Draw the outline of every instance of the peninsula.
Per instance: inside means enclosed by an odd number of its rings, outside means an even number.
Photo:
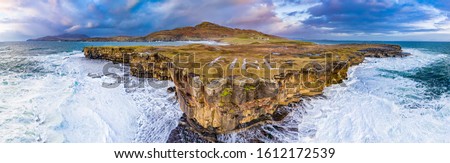
[[[146,36],[136,37],[86,38],[90,41],[177,41],[200,40],[217,41],[229,45],[211,45],[195,44],[180,46],[146,46],[124,47],[84,47],[84,56],[93,59],[102,59],[129,64],[132,75],[143,78],[155,78],[161,80],[170,80],[174,82],[176,95],[188,127],[200,135],[211,135],[225,133],[244,128],[263,122],[281,120],[287,113],[281,108],[301,101],[303,97],[320,95],[325,87],[342,82],[347,76],[348,68],[363,62],[366,57],[402,57],[410,54],[403,53],[400,46],[395,45],[375,44],[320,45],[308,42],[293,40],[267,34],[252,30],[230,28],[207,22],[191,27],[186,27],[152,33]]]

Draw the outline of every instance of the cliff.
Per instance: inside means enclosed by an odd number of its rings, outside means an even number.
[[[208,135],[209,134],[224,133],[243,128],[269,120],[281,120],[283,116],[278,109],[283,106],[298,102],[305,96],[313,96],[321,94],[324,88],[329,85],[339,83],[347,77],[347,71],[350,66],[362,63],[365,57],[401,57],[407,55],[401,52],[401,47],[393,45],[373,45],[369,44],[355,45],[306,45],[293,42],[273,43],[220,46],[212,46],[196,44],[176,47],[165,46],[159,47],[84,47],[84,53],[87,58],[110,60],[130,64],[131,74],[140,77],[164,80],[171,80],[175,83],[177,99],[190,127],[197,132]]]
[[[213,46],[198,44],[179,46],[159,46],[155,47],[147,46],[125,47],[84,47],[84,54],[87,58],[98,59],[104,59],[116,62],[129,64],[132,75],[143,78],[155,78],[161,80],[170,80],[174,82],[176,95],[181,109],[185,114],[182,125],[197,133],[201,136],[206,136],[208,141],[214,141],[213,135],[245,128],[261,122],[282,120],[287,113],[282,107],[294,103],[301,101],[302,97],[320,95],[325,87],[342,82],[347,76],[348,68],[363,62],[365,57],[401,57],[409,55],[402,52],[401,46],[377,44],[318,45],[311,43],[286,39],[261,33],[256,31],[227,28],[210,23],[203,23],[193,27],[187,27],[153,33],[141,39],[156,41],[155,40],[173,41],[178,40],[212,40],[231,43],[227,46]],[[174,132],[187,132],[183,128]]]

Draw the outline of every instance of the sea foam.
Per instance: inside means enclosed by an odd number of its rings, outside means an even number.
[[[174,83],[168,82],[162,87],[156,88],[148,86],[141,88],[126,87],[122,84],[114,88],[108,88],[102,87],[102,83],[114,80],[107,76],[95,78],[88,74],[102,74],[103,67],[111,62],[106,61],[85,59],[82,52],[66,52],[49,55],[20,57],[16,56],[6,64],[15,64],[6,66],[11,67],[0,76],[0,98],[0,133],[2,142],[130,142],[165,142],[172,129],[176,127],[178,120],[182,115],[174,98],[174,94],[167,93],[166,89]],[[126,75],[120,70],[114,71],[121,76]],[[129,77],[135,82],[138,78]],[[127,66],[122,66],[125,70]]]
[[[431,54],[420,49],[403,49],[414,55],[404,58],[368,58],[360,65],[350,68],[348,79],[342,83],[326,88],[323,97],[311,98],[304,98],[298,107],[292,108],[293,112],[282,121],[253,128],[247,131],[243,131],[219,136],[219,140],[226,142],[252,142],[256,140],[266,142],[326,142],[330,143],[345,142],[450,142],[448,135],[450,131],[450,108],[450,98],[448,94],[431,98],[427,96],[425,87],[415,81],[396,74],[390,73],[391,71],[402,72],[414,72],[415,69],[431,65],[435,62],[447,57],[442,54]]]

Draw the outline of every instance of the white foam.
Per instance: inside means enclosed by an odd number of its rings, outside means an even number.
[[[94,78],[88,76],[88,74],[102,74],[103,66],[110,62],[86,59],[81,52],[73,52],[42,56],[27,56],[27,60],[36,61],[39,72],[46,72],[42,74],[31,73],[31,76],[24,74],[12,74],[5,76],[0,76],[0,98],[0,135],[6,135],[0,139],[1,142],[123,142],[143,141],[158,142],[165,142],[171,130],[176,127],[178,120],[181,116],[178,106],[174,100],[166,100],[175,96],[166,92],[167,86],[157,89],[151,87],[130,89],[121,85],[115,88],[102,88],[102,83],[111,79],[110,77]],[[149,131],[152,127],[155,131]],[[148,118],[153,115],[153,119]],[[151,138],[142,138],[147,136]]]
[[[405,71],[424,66],[444,56],[442,55],[433,55],[424,53],[419,50],[411,49],[405,49],[405,51],[412,53],[411,57],[403,58],[366,59],[368,60],[361,65],[350,69],[350,75],[349,80],[345,81],[345,86],[337,85],[325,89],[324,95],[328,98],[324,99],[315,99],[306,103],[306,112],[301,123],[299,125],[299,130],[313,130],[314,132],[308,136],[300,136],[299,142],[450,142],[450,125],[450,105],[448,96],[444,96],[439,99],[427,100],[424,96],[425,88],[418,87],[418,83],[408,79],[398,76],[394,76],[387,78],[381,76],[386,75],[384,71],[379,71],[379,68],[391,70]]]
[[[282,121],[269,124],[230,134],[220,135],[218,139],[225,142],[251,142],[255,140],[266,142],[328,142],[332,143],[347,142],[450,142],[450,125],[450,98],[448,94],[436,99],[431,100],[425,96],[425,88],[415,81],[395,75],[383,70],[393,70],[399,72],[405,72],[429,65],[440,59],[444,59],[445,55],[429,54],[417,49],[403,49],[414,55],[404,58],[369,58],[363,63],[349,69],[348,78],[343,84],[334,85],[324,90],[324,97],[314,98],[303,98],[301,106],[293,108],[292,112]]]
[[[30,69],[35,69],[42,73],[30,73],[21,69],[15,70],[16,74],[0,71],[0,136],[0,142],[165,142],[173,128],[175,128],[182,113],[176,101],[173,93],[167,93],[166,89],[174,84],[169,82],[160,88],[147,87],[141,88],[126,88],[122,85],[116,88],[104,88],[101,83],[114,81],[111,77],[91,78],[88,74],[102,74],[102,70],[107,61],[85,59],[81,52],[73,52],[50,55],[21,57],[4,55],[5,60],[0,60],[1,64],[8,64],[7,59],[19,63],[25,59],[36,62]],[[326,88],[324,93],[327,98],[318,98],[304,101],[304,106],[298,108],[282,122],[264,126],[260,129],[256,129],[219,136],[219,140],[229,142],[247,142],[254,138],[267,142],[450,142],[448,135],[450,131],[450,98],[447,94],[437,99],[427,99],[424,94],[425,88],[419,87],[417,82],[381,70],[393,70],[402,72],[425,66],[446,56],[428,54],[416,49],[404,49],[414,55],[404,58],[367,59],[363,64],[350,68],[349,79],[342,84]],[[132,77],[133,82],[139,80]]]

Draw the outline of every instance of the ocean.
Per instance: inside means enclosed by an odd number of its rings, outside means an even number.
[[[38,142],[47,143],[70,142],[166,142],[170,133],[177,125],[182,113],[173,93],[168,93],[166,89],[174,84],[167,81],[159,87],[143,87],[122,85],[114,88],[107,88],[101,85],[114,79],[109,76],[97,76],[110,61],[86,59],[81,51],[84,46],[122,45],[126,46],[135,45],[183,45],[197,42],[116,43],[112,42],[100,43],[72,42],[0,42],[0,142],[16,142],[25,143]],[[388,143],[393,142],[450,142],[450,77],[450,43],[442,42],[368,42],[395,44],[401,45],[405,51],[413,55],[403,58],[367,58],[364,63],[350,68],[348,79],[342,83],[326,88],[322,97],[306,98],[298,105],[290,108],[292,112],[282,121],[251,128],[247,130],[219,136],[219,140],[225,142],[329,142],[333,143],[346,142]],[[320,44],[363,43],[356,41],[315,41]],[[128,66],[120,65],[115,67],[118,74]],[[141,80],[129,76],[130,83],[135,83]],[[201,42],[209,44],[214,42]]]

